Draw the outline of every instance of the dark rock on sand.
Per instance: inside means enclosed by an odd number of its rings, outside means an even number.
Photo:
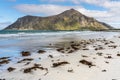
[[[8,64],[10,61],[10,59],[1,59],[0,62],[0,66],[3,64]]]
[[[38,53],[45,53],[47,51],[41,50],[39,50]]]
[[[23,59],[17,62],[18,63],[20,63],[24,61],[32,61],[34,59],[32,58],[26,58],[24,59]]]
[[[97,50],[103,50],[104,48],[100,46],[100,47],[94,49]]]
[[[2,60],[10,58],[11,57],[1,57],[0,60]]]
[[[43,70],[46,69],[42,67],[38,64],[34,64],[34,65],[35,66],[24,69],[24,73],[31,73],[33,69],[34,70],[38,70],[37,69]]]
[[[68,53],[72,53],[76,51],[73,50],[69,50],[71,51],[68,51]]]
[[[22,51],[21,54],[23,57],[26,56],[30,56],[32,54],[28,51]]]
[[[60,51],[64,50],[64,48],[60,48],[56,50],[59,52],[62,52]]]
[[[105,63],[109,64],[108,60],[107,62],[106,60]]]
[[[115,48],[118,46],[116,45],[110,45],[107,47]]]
[[[88,57],[89,56],[83,55],[80,56],[84,57]]]
[[[90,50],[88,48],[84,48],[83,50]]]
[[[56,49],[58,52],[65,53],[65,49],[63,48],[60,48]]]
[[[104,58],[111,59],[112,59],[112,56],[108,56]]]
[[[50,55],[47,57],[54,58],[52,57],[54,56]]]
[[[24,65],[29,65],[31,63],[29,62],[28,62]]]
[[[68,69],[68,73],[69,72],[73,73],[73,69]]]
[[[51,67],[57,67],[62,65],[69,64],[69,62],[65,61],[61,62],[53,63],[53,66]]]
[[[102,70],[102,72],[106,72],[108,70],[103,69],[105,70]]]
[[[120,56],[120,54],[117,54],[117,56]]]
[[[69,42],[72,43],[76,43],[73,41]]]
[[[99,52],[95,53],[99,56],[102,56],[103,53]]]
[[[79,49],[76,44],[72,44],[71,46],[74,50],[78,50]]]
[[[93,66],[96,66],[94,65],[93,64],[93,63],[83,59],[83,60],[78,61],[81,63],[89,66],[89,68]]]
[[[6,69],[10,72],[14,71],[16,69],[12,67],[8,67],[10,68]]]
[[[68,51],[70,48],[71,47],[67,47]]]
[[[114,43],[116,42],[110,41],[110,43]]]

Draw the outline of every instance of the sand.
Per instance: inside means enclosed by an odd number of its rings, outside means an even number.
[[[21,55],[21,53],[20,52],[20,57],[15,57],[13,62],[9,57],[4,59],[0,58],[0,80],[120,80],[120,36],[118,35],[115,36],[110,37],[112,38],[98,38],[100,37],[93,39],[89,38],[85,39],[64,42],[52,43],[47,46],[52,47],[52,49],[46,50],[41,50],[34,52],[29,52],[32,54],[25,56]],[[6,63],[1,63],[5,60],[7,60],[10,62]]]

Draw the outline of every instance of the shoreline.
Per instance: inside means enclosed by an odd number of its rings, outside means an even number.
[[[95,38],[89,37],[88,39],[84,38],[78,39],[73,39],[66,41],[60,41],[48,44],[47,45],[45,48],[49,47],[49,49],[40,48],[34,52],[26,51],[28,50],[19,52],[19,56],[13,57],[15,56],[9,57],[10,56],[5,57],[1,57],[0,60],[1,65],[0,68],[0,79],[11,80],[74,80],[80,80],[78,79],[85,80],[119,80],[120,76],[119,75],[120,71],[119,70],[120,64],[119,66],[120,54],[120,41],[119,43],[120,38],[119,34],[117,35],[112,35],[112,36],[108,38],[104,36],[102,38],[99,34],[99,36]],[[2,67],[2,66],[4,66],[3,70]]]

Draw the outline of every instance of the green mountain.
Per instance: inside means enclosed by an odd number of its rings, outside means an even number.
[[[6,28],[4,29],[7,30],[85,30],[83,29],[87,30],[85,29],[94,30],[105,30],[113,28],[109,25],[105,23],[97,21],[97,20],[91,17],[88,17],[84,15],[76,10],[72,9],[68,10],[67,10],[57,15],[45,17],[31,16],[30,15],[19,18],[17,21]]]

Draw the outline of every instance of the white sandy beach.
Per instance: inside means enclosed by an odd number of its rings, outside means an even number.
[[[3,59],[1,58],[5,56],[1,56],[0,62],[11,59],[8,63],[2,64],[0,66],[0,80],[48,80],[120,80],[120,34],[118,33],[112,34],[108,34],[108,32],[101,33],[99,32],[100,33],[85,35],[66,35],[67,36],[62,35],[62,37],[63,38],[59,37],[54,38],[54,35],[51,39],[49,38],[42,42],[43,38],[42,39],[38,39],[38,42],[34,42],[34,39],[32,40],[33,42],[29,42],[29,40],[20,42],[17,45],[17,42],[13,44],[7,44],[7,46],[11,46],[12,45],[15,47],[26,46],[21,50],[25,50],[28,51],[29,49],[31,55],[26,56],[22,56],[20,52],[15,51],[20,54],[16,55],[6,56],[4,57],[11,57],[9,58]],[[45,41],[46,45],[41,45],[46,47],[43,48],[39,47],[36,47],[38,43],[45,44],[44,43]],[[38,49],[40,50],[44,50],[46,52],[42,52],[38,53]],[[0,47],[1,50],[6,46],[2,45]],[[34,46],[27,48],[25,47],[32,45]],[[24,61],[26,60],[24,59],[32,59],[31,61],[29,60]],[[73,37],[71,39],[71,36],[75,36]],[[26,44],[26,45],[21,44],[23,43]],[[1,51],[0,54],[1,55],[2,55]]]

